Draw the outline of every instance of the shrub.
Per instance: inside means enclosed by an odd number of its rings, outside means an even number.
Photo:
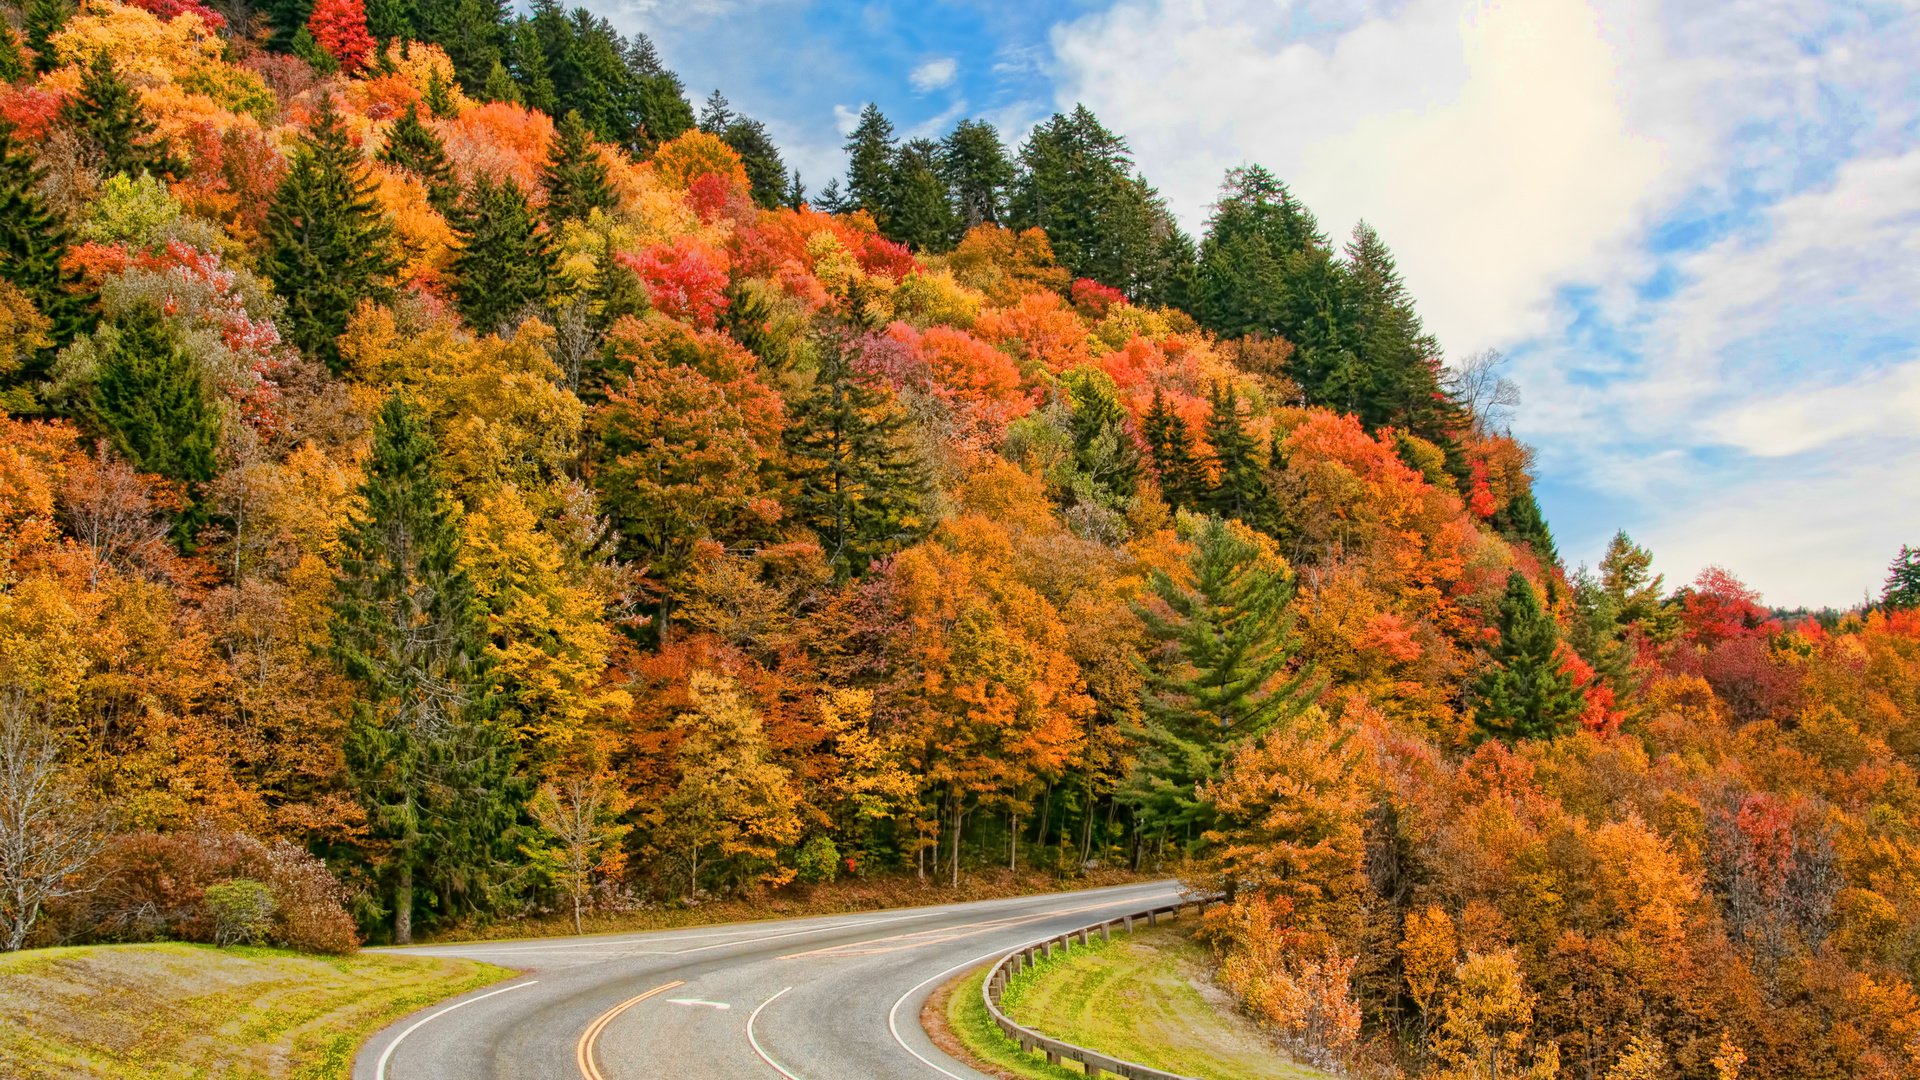
[[[810,884],[831,883],[837,876],[840,863],[840,854],[832,839],[825,835],[817,835],[810,839],[800,848],[795,857],[795,869],[798,880]]]
[[[260,944],[267,940],[277,906],[272,890],[265,883],[247,878],[238,878],[206,887],[203,894],[203,906],[213,927],[214,943],[222,947],[244,944]]]

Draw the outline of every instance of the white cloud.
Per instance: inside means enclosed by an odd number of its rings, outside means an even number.
[[[909,84],[919,93],[926,93],[949,86],[955,81],[958,71],[957,61],[951,57],[943,57],[925,61],[911,70],[908,77]]]
[[[842,104],[834,104],[833,109],[836,129],[844,136],[849,136],[858,127],[860,109]]]

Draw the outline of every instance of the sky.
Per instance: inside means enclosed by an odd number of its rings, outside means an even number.
[[[1258,161],[1284,178],[1337,238],[1363,218],[1381,232],[1450,359],[1497,348],[1523,394],[1513,433],[1536,448],[1537,490],[1566,562],[1594,564],[1617,528],[1652,550],[1671,587],[1719,563],[1781,606],[1847,606],[1877,592],[1900,545],[1920,545],[1920,64],[1920,0],[926,0],[859,4],[787,0],[590,0],[623,31],[646,31],[697,100],[715,88],[768,126],[813,191],[845,168],[840,145],[862,103],[875,101],[905,135],[941,135],[963,116],[990,120],[1013,142],[1050,113],[1082,101],[1129,141],[1141,169],[1191,231],[1200,230],[1227,168]]]

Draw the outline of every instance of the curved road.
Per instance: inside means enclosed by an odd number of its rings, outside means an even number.
[[[426,1009],[376,1034],[355,1060],[354,1080],[753,1080],[882,1080],[936,1077],[970,1080],[982,1076],[933,1047],[917,1021],[924,999],[948,977],[1031,940],[1178,898],[1182,889],[1174,881],[971,903],[620,935],[415,947],[396,951],[482,960],[523,971],[523,976]]]

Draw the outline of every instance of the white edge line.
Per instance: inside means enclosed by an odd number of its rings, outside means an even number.
[[[897,1021],[899,1009],[908,999],[925,987],[958,972],[1003,955],[1012,950],[1002,948],[958,964],[927,979],[905,992],[895,1002],[888,1015],[888,1028],[896,1043],[930,1068],[952,1080],[968,1080],[949,1070],[922,1054],[904,1040],[900,1033]]]
[[[503,987],[451,1004],[416,1021],[397,1035],[383,1050],[376,1062],[375,1080],[385,1080],[388,1063],[397,1046],[414,1031],[430,1021],[466,1005],[500,994],[537,984],[539,980],[535,979]]]
[[[746,1026],[746,1035],[751,1047],[763,1061],[788,1080],[800,1080],[797,1076],[773,1059],[759,1043],[754,1031],[754,1024],[762,1010],[794,987],[789,986],[777,992],[753,1010],[748,1019]]]

